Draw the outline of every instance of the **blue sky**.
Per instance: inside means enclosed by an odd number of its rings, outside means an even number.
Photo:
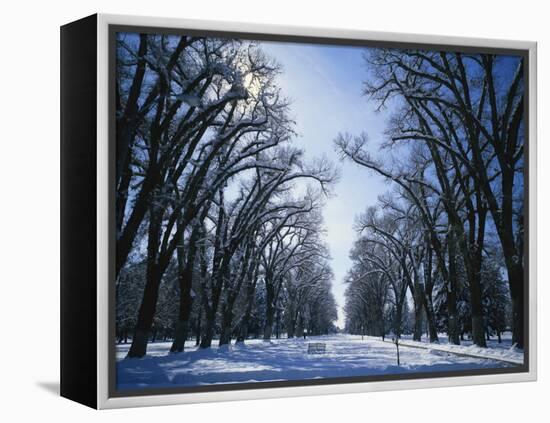
[[[338,326],[344,327],[344,277],[351,264],[348,256],[356,235],[352,228],[355,217],[369,206],[375,204],[378,196],[389,189],[380,177],[349,162],[340,162],[333,146],[333,140],[339,132],[349,132],[356,135],[365,130],[375,145],[381,138],[386,122],[387,112],[378,113],[362,94],[362,85],[366,75],[363,58],[364,48],[273,42],[261,42],[263,50],[278,61],[283,66],[283,73],[279,78],[279,83],[285,94],[292,99],[292,114],[296,121],[299,136],[295,143],[304,149],[307,157],[316,157],[324,154],[340,167],[341,178],[334,190],[335,195],[327,200],[323,213],[327,232],[327,240],[332,258],[332,266],[335,276],[333,291],[339,307]]]

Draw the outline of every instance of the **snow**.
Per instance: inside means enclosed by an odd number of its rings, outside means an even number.
[[[315,337],[273,340],[268,342],[260,340],[248,340],[245,344],[211,348],[202,350],[195,347],[192,341],[186,342],[186,351],[182,353],[168,353],[171,343],[163,342],[149,344],[147,356],[138,360],[125,358],[130,345],[117,345],[117,388],[121,390],[145,388],[186,387],[214,384],[262,381],[299,380],[338,377],[365,376],[497,368],[514,366],[513,364],[489,359],[460,356],[441,350],[445,344],[430,349],[400,347],[400,367],[396,362],[396,347],[390,342],[382,342],[380,338],[374,338],[339,334]],[[308,342],[326,342],[326,354],[307,354]],[[473,352],[472,347],[446,345],[454,350],[464,349]],[[506,348],[490,352],[505,354]]]
[[[408,345],[426,348],[443,352],[450,352],[473,355],[490,359],[504,360],[513,364],[522,365],[524,361],[524,354],[522,350],[515,347],[511,342],[511,334],[507,333],[502,336],[502,343],[499,344],[496,340],[487,341],[488,348],[482,348],[477,346],[470,340],[461,341],[461,345],[448,344],[448,339],[445,334],[439,334],[439,344],[430,344],[425,337],[420,342],[412,341],[412,336],[404,336],[401,345]]]
[[[176,99],[180,100],[193,107],[199,107],[201,103],[201,102],[200,98],[195,95],[187,94],[183,94],[183,93],[176,96]]]

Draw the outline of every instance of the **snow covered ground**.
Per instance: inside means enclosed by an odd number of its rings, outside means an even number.
[[[416,347],[423,347],[439,351],[473,355],[490,359],[502,360],[519,365],[523,364],[524,358],[524,354],[522,350],[515,348],[511,341],[512,335],[510,332],[502,334],[502,341],[500,344],[495,338],[487,341],[487,348],[476,347],[471,340],[465,340],[461,341],[461,345],[448,344],[448,337],[444,334],[439,334],[439,344],[430,344],[427,338],[423,337],[421,342],[412,341],[412,335],[403,336],[402,341],[402,345],[408,345]]]
[[[117,345],[117,388],[123,390],[140,388],[183,387],[223,383],[238,383],[260,381],[295,380],[340,377],[466,370],[489,368],[510,367],[514,364],[488,359],[459,356],[440,350],[445,344],[430,349],[400,347],[400,367],[396,361],[396,347],[392,344],[383,342],[378,338],[366,338],[362,341],[360,336],[339,334],[317,337],[273,340],[269,342],[258,340],[249,340],[245,345],[218,347],[203,350],[197,349],[192,341],[187,343],[185,352],[172,354],[168,353],[171,343],[149,343],[147,356],[140,359],[125,359],[129,345]],[[308,342],[325,342],[326,354],[307,355]],[[447,346],[456,350],[473,348],[468,346]]]

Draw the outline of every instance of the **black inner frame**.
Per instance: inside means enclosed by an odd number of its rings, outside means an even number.
[[[164,27],[117,25],[109,24],[108,29],[108,145],[109,152],[108,175],[109,232],[108,251],[109,288],[108,321],[109,328],[108,381],[108,398],[122,397],[243,390],[340,384],[419,379],[433,379],[451,377],[523,373],[529,372],[529,269],[530,265],[529,244],[529,166],[530,159],[529,138],[529,74],[531,65],[528,50],[487,47],[460,46],[439,44],[353,39],[244,32],[220,31]],[[116,141],[116,104],[115,100],[116,66],[116,34],[121,32],[174,35],[192,35],[222,38],[234,38],[248,40],[376,48],[420,49],[469,53],[479,53],[520,56],[524,64],[524,201],[524,365],[503,368],[424,372],[401,374],[374,375],[279,381],[227,383],[188,387],[160,388],[138,388],[130,390],[118,390],[116,386],[116,323],[115,264],[116,257],[115,204],[116,187],[114,182]]]

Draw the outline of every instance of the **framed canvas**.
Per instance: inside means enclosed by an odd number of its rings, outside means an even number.
[[[61,395],[95,408],[108,408],[536,380],[536,44],[532,42],[461,38],[96,14],[61,27]]]

